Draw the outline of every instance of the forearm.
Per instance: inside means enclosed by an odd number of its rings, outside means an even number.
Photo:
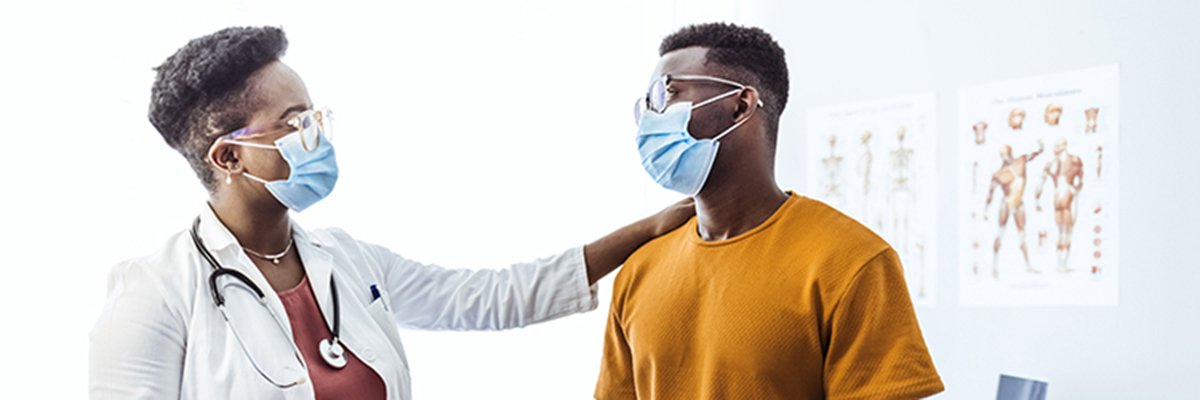
[[[584,246],[584,253],[589,285],[594,283],[618,267],[635,251],[643,244],[665,232],[657,232],[650,218],[643,219],[621,228]]]
[[[591,243],[584,246],[584,255],[589,285],[593,284],[625,262],[628,257],[642,245],[654,238],[672,231],[689,220],[695,214],[694,201],[690,196],[667,207],[655,214],[621,228]]]

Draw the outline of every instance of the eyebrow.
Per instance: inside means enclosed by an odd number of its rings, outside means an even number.
[[[310,106],[302,104],[298,104],[288,108],[280,115],[279,119],[282,119],[293,112],[302,112],[307,110],[311,108]]]

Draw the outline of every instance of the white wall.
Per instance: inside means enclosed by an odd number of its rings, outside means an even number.
[[[1200,346],[1195,337],[1200,328],[1200,264],[1186,252],[1200,244],[1200,211],[1191,207],[1200,191],[1191,181],[1200,170],[1200,139],[1191,117],[1200,107],[1200,27],[1193,22],[1200,13],[1198,2],[1070,1],[973,2],[924,0],[900,2],[749,2],[743,7],[742,22],[763,26],[786,48],[792,80],[790,104],[782,119],[778,173],[782,186],[804,188],[804,111],[810,107],[876,99],[936,90],[939,104],[939,196],[947,206],[956,202],[957,139],[959,87],[1119,63],[1122,123],[1120,306],[1115,308],[982,309],[957,307],[954,206],[944,207],[938,220],[941,245],[938,308],[917,309],[925,337],[948,390],[939,399],[994,399],[999,375],[1005,373],[1048,381],[1050,399],[1167,399],[1200,398],[1200,390],[1193,381],[1200,373]]]
[[[657,38],[672,27],[673,6],[667,2],[615,1],[410,2],[391,5],[374,2],[227,0],[212,2],[158,1],[7,5],[0,26],[0,109],[5,133],[0,168],[5,174],[0,205],[0,247],[6,274],[0,295],[7,312],[0,340],[16,362],[0,367],[0,398],[81,398],[86,396],[88,334],[104,303],[106,273],[118,261],[153,252],[171,235],[186,228],[207,197],[183,158],[166,146],[145,118],[154,68],[188,40],[231,25],[283,25],[292,44],[284,61],[301,74],[315,103],[335,107],[341,180],[330,198],[295,217],[306,227],[339,226],[363,240],[386,245],[409,258],[451,267],[498,268],[580,246],[679,198],[654,188],[637,161],[631,103],[644,91],[656,58]],[[589,398],[596,381],[611,278],[602,283],[601,310],[552,323],[503,333],[403,332],[418,398]]]
[[[1181,398],[1196,394],[1186,383],[1200,372],[1200,346],[1189,339],[1200,326],[1195,309],[1200,272],[1181,249],[1197,244],[1198,211],[1179,207],[1200,195],[1185,179],[1199,167],[1191,152],[1200,145],[1185,117],[1200,106],[1197,47],[1200,29],[1191,24],[1200,7],[1126,2],[1022,2],[991,5],[945,1],[878,3],[736,1],[436,2],[383,6],[361,3],[228,0],[212,2],[144,1],[8,5],[0,20],[0,126],[4,127],[0,208],[0,253],[4,254],[0,298],[7,307],[0,339],[7,352],[0,380],[0,398],[84,398],[88,333],[103,304],[105,276],[113,263],[152,251],[170,234],[183,230],[206,197],[182,158],[165,146],[144,117],[154,67],[186,41],[229,25],[283,25],[292,44],[285,61],[301,73],[315,102],[337,107],[342,179],[332,197],[297,217],[307,227],[337,225],[365,240],[384,244],[413,259],[455,267],[496,267],[581,244],[672,201],[676,196],[653,187],[635,161],[630,102],[643,91],[656,58],[657,38],[690,21],[727,20],[759,25],[774,33],[789,53],[793,90],[780,139],[779,176],[785,188],[803,189],[803,111],[808,107],[935,90],[939,96],[941,166],[953,165],[958,87],[1120,62],[1123,124],[1121,307],[1102,309],[967,309],[956,307],[953,269],[942,268],[939,308],[919,310],[926,338],[948,388],[944,399],[991,398],[1000,372],[1049,380],[1051,398]],[[590,398],[597,371],[611,278],[601,282],[601,310],[556,322],[503,333],[404,333],[418,398]],[[953,203],[955,170],[942,170],[940,195]],[[955,224],[949,209],[939,220],[943,244],[954,238]],[[942,246],[941,266],[957,259],[952,246]]]

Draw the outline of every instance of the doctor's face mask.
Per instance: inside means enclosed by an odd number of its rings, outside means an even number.
[[[304,112],[289,120],[288,125],[294,131],[274,141],[274,146],[236,139],[240,136],[256,135],[251,128],[243,128],[217,140],[233,144],[255,148],[277,150],[289,166],[288,179],[268,181],[246,172],[242,173],[248,178],[264,184],[267,190],[282,204],[292,210],[300,212],[328,196],[332,192],[338,177],[338,168],[334,148],[330,140],[332,133],[332,111],[327,108],[319,110],[311,110]],[[231,183],[231,177],[227,176],[226,183]]]

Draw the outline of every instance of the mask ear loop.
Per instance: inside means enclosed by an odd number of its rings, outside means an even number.
[[[256,181],[265,185],[268,184],[268,181],[245,172],[243,172],[242,175],[252,180]]]
[[[208,152],[207,159],[209,163],[226,172],[225,184],[232,184],[232,172],[226,169],[222,166],[216,163],[213,158],[213,153],[216,148],[216,144],[222,141],[243,146],[267,149],[278,149],[278,147],[273,145],[266,145],[257,143],[234,140],[228,140],[222,137],[217,140]],[[245,172],[240,174],[265,185],[269,182],[268,181]]]
[[[757,102],[756,106],[747,117],[736,123],[732,126],[721,133],[712,138],[713,141],[718,141],[725,136],[749,120],[756,113],[757,109],[764,106],[760,98]],[[732,92],[738,92],[744,89],[738,89]],[[724,94],[726,95],[721,95],[722,98],[729,94]],[[704,102],[707,103],[708,101]]]

